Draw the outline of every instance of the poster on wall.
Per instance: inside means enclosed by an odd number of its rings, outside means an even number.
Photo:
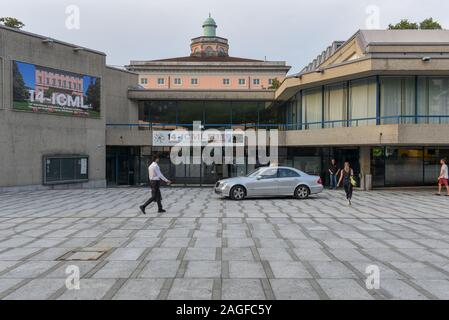
[[[17,61],[13,61],[13,109],[41,113],[46,113],[85,117],[100,117],[100,111],[101,89],[100,78],[54,69]]]

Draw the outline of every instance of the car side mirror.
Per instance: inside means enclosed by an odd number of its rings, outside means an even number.
[[[256,177],[257,180],[261,180],[262,178],[262,176],[260,175]]]

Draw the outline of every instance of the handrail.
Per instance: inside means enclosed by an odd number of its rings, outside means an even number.
[[[344,120],[334,120],[299,123],[260,124],[252,123],[232,123],[218,124],[214,123],[208,124],[209,123],[202,124],[203,127],[216,128],[224,127],[227,128],[239,127],[250,128],[285,128],[290,131],[293,128],[298,129],[302,128],[307,130],[314,125],[324,126],[326,128],[334,128],[337,124],[341,124],[349,126],[359,126],[360,122],[369,121],[376,121],[376,124],[382,124],[383,121],[393,119],[393,122],[383,123],[386,124],[401,124],[404,120],[411,119],[415,121],[409,123],[411,124],[423,123],[419,119],[437,120],[436,124],[449,123],[449,115],[402,115],[400,116],[393,116],[373,117]],[[186,123],[107,123],[106,126],[111,127],[146,127],[151,128],[155,127],[160,128],[172,127],[179,128],[181,127],[186,128],[194,127],[192,123],[184,124]],[[442,122],[443,119],[447,121]]]

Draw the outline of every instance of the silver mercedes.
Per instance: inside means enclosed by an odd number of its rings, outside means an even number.
[[[286,167],[262,167],[245,176],[226,179],[218,181],[215,186],[215,193],[225,197],[228,197],[234,200],[241,200],[247,197],[291,196],[300,199],[306,199],[312,194],[317,194],[323,191],[323,185],[320,177],[307,174],[294,168]]]

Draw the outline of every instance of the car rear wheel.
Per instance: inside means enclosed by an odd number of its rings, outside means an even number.
[[[242,200],[245,198],[245,194],[246,194],[245,190],[243,186],[237,185],[239,186],[234,186],[230,191],[230,198],[233,200]]]
[[[295,198],[300,199],[305,199],[309,197],[310,193],[310,189],[305,185],[300,185],[295,189],[295,193],[294,194]]]

